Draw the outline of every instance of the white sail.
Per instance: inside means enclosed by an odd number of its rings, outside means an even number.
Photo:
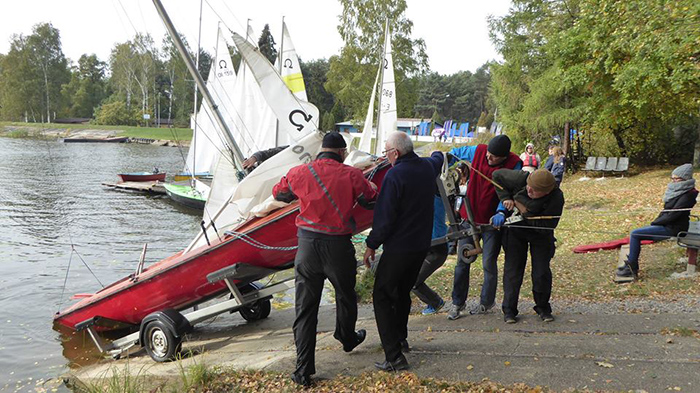
[[[186,171],[199,172],[213,172],[220,153],[224,148],[224,140],[220,135],[211,110],[208,105],[203,104],[195,118],[196,124],[195,131],[186,162]],[[207,81],[207,87],[214,98],[219,104],[219,109],[230,127],[232,126],[231,117],[231,111],[226,109],[233,107],[230,94],[236,82],[236,76],[224,37],[220,29],[218,35],[217,53],[212,63]]]
[[[205,221],[209,222],[213,221],[220,234],[251,216],[251,211],[271,197],[273,187],[292,167],[309,162],[317,155],[321,148],[322,136],[317,130],[316,121],[318,117],[318,109],[310,103],[299,101],[286,86],[271,64],[251,45],[240,36],[234,33],[234,41],[245,63],[259,85],[266,101],[279,119],[280,130],[296,141],[293,145],[262,163],[236,186],[232,186],[232,193],[224,200],[212,193],[205,212]],[[206,238],[200,233],[185,251],[186,252],[206,244]],[[217,167],[213,185],[219,182],[218,177],[231,162],[222,159]],[[208,238],[213,240],[217,235],[209,224],[206,229]],[[216,212],[213,207],[214,202],[221,206]],[[228,176],[235,177],[232,172]]]
[[[284,140],[283,136],[288,137],[290,141],[299,142],[302,138],[310,133],[317,131],[319,119],[319,111],[313,104],[300,100],[290,91],[273,66],[258,50],[239,35],[234,32],[233,39],[235,44],[259,85],[267,103],[272,109],[279,121],[280,140]]]
[[[297,98],[304,101],[308,101],[304,82],[299,60],[296,52],[289,32],[285,23],[283,21],[283,27],[282,50],[281,56],[276,59],[275,68],[282,71],[280,72],[282,79]],[[281,69],[279,63],[281,58]]]
[[[220,234],[251,216],[251,211],[271,198],[273,186],[293,167],[303,163],[308,163],[321,151],[322,133],[314,132],[307,135],[298,142],[274,156],[265,161],[239,183],[232,195],[220,205],[223,207],[216,212],[210,211],[208,216],[204,215],[207,223],[214,221]],[[207,244],[201,232],[184,252]],[[207,232],[208,239],[214,239],[218,236],[209,225]],[[215,175],[214,183],[218,180]]]
[[[390,32],[387,20],[384,50],[382,76],[382,85],[380,97],[379,114],[377,129],[377,134],[375,148],[375,154],[379,155],[384,148],[384,144],[389,133],[397,130],[397,114],[396,93],[390,36]]]
[[[366,118],[359,143],[358,150],[365,152],[370,152],[371,146],[371,142],[373,135],[374,107],[374,103],[376,95],[377,87],[381,72],[383,68],[380,67],[376,76],[371,95]]]

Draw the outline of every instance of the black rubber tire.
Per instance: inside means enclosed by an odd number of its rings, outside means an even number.
[[[271,311],[271,304],[270,299],[262,299],[264,300],[259,300],[249,305],[243,306],[239,309],[239,312],[243,318],[247,321],[251,322],[263,319],[268,317]]]
[[[149,356],[156,362],[165,362],[174,360],[181,349],[182,337],[176,337],[164,323],[158,320],[155,320],[148,323],[144,330],[144,346]]]

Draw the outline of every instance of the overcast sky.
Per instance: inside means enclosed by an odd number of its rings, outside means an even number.
[[[29,34],[36,23],[49,22],[60,31],[63,50],[66,56],[75,61],[84,53],[94,53],[105,62],[114,44],[132,39],[136,31],[150,33],[159,46],[166,31],[150,0],[13,0],[3,2],[3,9],[0,15],[0,53],[8,53],[12,34]],[[258,36],[265,24],[269,24],[278,46],[283,15],[298,54],[305,61],[329,57],[339,53],[342,43],[337,31],[338,17],[342,10],[339,2],[334,0],[204,0],[202,21],[202,47],[213,54],[217,24],[221,19],[223,26],[244,35],[246,21],[251,18],[251,25]],[[408,0],[407,17],[414,22],[413,38],[423,38],[426,43],[431,70],[445,75],[464,70],[474,71],[486,61],[500,58],[488,38],[487,15],[501,16],[507,13],[511,0]],[[162,0],[176,28],[187,37],[189,44],[194,46],[197,41],[200,0]]]

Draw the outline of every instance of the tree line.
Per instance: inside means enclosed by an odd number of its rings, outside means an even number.
[[[510,12],[504,17],[489,19],[491,36],[505,61],[491,66],[491,98],[498,109],[498,119],[506,124],[511,135],[521,142],[534,141],[543,147],[553,134],[570,135],[570,129],[576,129],[578,139],[589,155],[630,156],[640,163],[677,162],[691,162],[700,127],[700,3],[692,0],[513,0]],[[565,148],[570,139],[564,137]]]
[[[103,61],[93,54],[83,54],[76,63],[66,58],[62,51],[59,31],[48,22],[35,25],[30,35],[13,35],[9,52],[0,56],[0,119],[6,121],[51,122],[57,118],[91,118],[95,124],[124,125],[156,125],[158,121],[180,127],[189,127],[190,117],[194,110],[194,83],[170,38],[166,37],[158,46],[149,34],[137,34],[130,40],[114,45],[108,60]],[[486,101],[490,79],[488,63],[474,73],[466,71],[447,76],[429,72],[424,50],[419,54],[424,57],[419,68],[409,53],[396,50],[403,46],[409,48],[414,44],[398,30],[394,37],[398,97],[399,117],[416,117],[441,121],[447,118],[476,125],[483,112],[487,112]],[[374,45],[357,46],[347,45],[339,56],[308,61],[300,60],[308,97],[320,109],[322,129],[333,129],[336,122],[351,120],[359,125],[363,123],[375,74],[378,67],[379,47]],[[266,24],[258,42],[259,49],[273,64],[277,54],[277,45]],[[199,70],[204,79],[208,77],[212,54],[199,50]],[[237,68],[241,58],[233,48],[229,48]],[[349,53],[357,56],[358,64],[347,64]],[[374,39],[382,41],[383,19]],[[366,81],[359,82],[362,76],[367,76]]]

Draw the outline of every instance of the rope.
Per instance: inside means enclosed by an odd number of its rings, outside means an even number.
[[[244,233],[233,231],[227,231],[224,233],[233,236],[237,239],[240,239],[251,246],[265,250],[288,251],[296,250],[299,247],[297,246],[282,247],[270,246],[256,240]]]

